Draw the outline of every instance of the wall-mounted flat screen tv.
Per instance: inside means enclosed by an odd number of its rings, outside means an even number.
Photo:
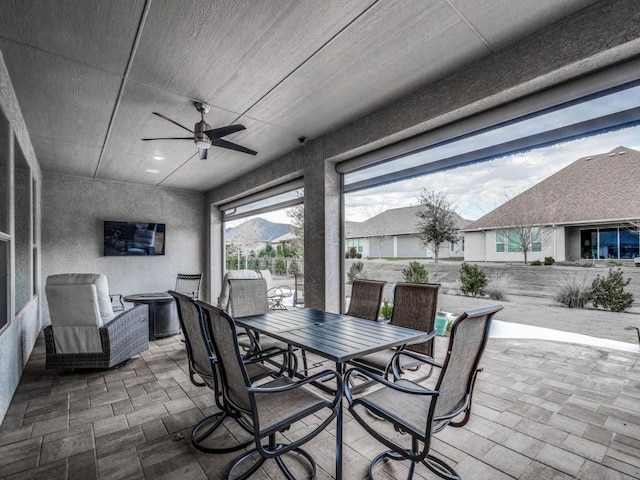
[[[104,256],[130,256],[165,255],[165,224],[159,223],[125,222],[119,221],[104,221]]]

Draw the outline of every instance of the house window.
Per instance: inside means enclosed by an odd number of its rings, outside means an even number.
[[[506,251],[505,248],[506,243],[505,238],[505,232],[499,231],[497,232],[496,233],[496,252],[499,253],[503,253]]]
[[[542,252],[542,237],[540,228],[534,228],[527,231],[519,231],[515,229],[509,229],[496,232],[496,253],[503,253],[507,252],[512,253],[519,253],[523,251],[523,245],[527,243],[528,251],[537,252]]]

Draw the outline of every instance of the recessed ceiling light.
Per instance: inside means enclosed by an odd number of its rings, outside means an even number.
[[[145,170],[147,173],[151,173],[154,174],[159,173],[159,170],[155,169],[147,169]]]
[[[156,160],[161,161],[159,160],[164,160],[165,158],[166,157],[155,155],[157,156],[153,156],[153,159]]]

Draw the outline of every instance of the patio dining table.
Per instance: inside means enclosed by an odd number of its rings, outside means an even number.
[[[335,362],[336,369],[340,374],[344,373],[345,363],[367,354],[393,347],[427,340],[428,333],[355,317],[312,309],[295,309],[252,316],[235,318],[237,325],[254,330]],[[336,480],[342,480],[342,459],[343,407],[339,402],[336,429]],[[342,395],[342,391],[335,394]]]

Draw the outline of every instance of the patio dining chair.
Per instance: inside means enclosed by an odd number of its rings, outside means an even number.
[[[377,320],[381,305],[383,291],[386,281],[366,280],[362,280],[358,279],[353,281],[350,302],[348,310],[346,314],[352,316],[372,320]]]
[[[267,383],[256,386],[249,377],[239,346],[233,319],[221,310],[197,301],[204,314],[205,324],[215,350],[222,380],[224,400],[244,421],[253,435],[255,447],[244,453],[233,462],[227,478],[247,479],[257,472],[267,459],[275,459],[277,466],[289,480],[295,478],[286,464],[283,457],[290,452],[296,453],[301,459],[305,459],[311,471],[310,479],[316,477],[316,465],[312,456],[300,447],[319,434],[337,416],[340,394],[332,398],[319,395],[309,388],[312,382],[334,379],[341,389],[341,377],[336,371],[326,370],[297,382],[286,376],[282,376]],[[296,440],[288,441],[281,433],[296,425]],[[254,463],[255,454],[261,455]],[[246,470],[240,472],[246,465]]]
[[[228,313],[234,317],[244,317],[265,314],[270,311],[266,280],[262,278],[228,279],[229,287],[229,294]],[[295,352],[285,343],[268,336],[259,336],[256,332],[244,331],[238,333],[242,334],[241,345],[253,353],[264,350],[277,348],[285,354],[286,363],[285,367],[292,377],[297,370],[298,362]],[[307,370],[306,355],[303,355],[305,374]]]
[[[193,427],[191,440],[194,447],[201,451],[208,453],[226,453],[239,450],[249,445],[253,439],[249,438],[242,441],[237,441],[230,435],[225,435],[220,445],[211,445],[212,442],[205,443],[210,436],[220,428],[226,418],[238,418],[223,402],[219,371],[217,373],[217,362],[212,345],[202,321],[202,313],[192,297],[175,291],[169,291],[176,301],[178,316],[185,342],[188,362],[189,376],[192,383],[199,387],[208,387],[213,391],[216,405],[219,411],[203,419]],[[273,371],[261,363],[252,362],[247,365],[248,376],[254,381],[283,373]],[[219,431],[225,431],[223,427]]]
[[[441,369],[434,390],[403,378],[398,378],[393,382],[360,367],[354,367],[345,374],[344,383],[345,394],[353,417],[367,432],[389,449],[375,457],[370,466],[369,475],[373,480],[376,467],[385,459],[410,461],[408,480],[412,478],[417,464],[421,464],[441,478],[460,480],[460,475],[443,459],[430,450],[432,435],[448,426],[461,427],[469,421],[473,389],[479,369],[478,365],[487,341],[493,315],[502,309],[501,304],[468,311],[460,315],[453,323],[446,356],[443,365],[417,352],[399,351],[395,355],[406,355]],[[355,397],[349,385],[349,377],[355,373],[370,377],[380,388]],[[381,434],[371,415],[365,415],[366,411],[395,427],[389,436]],[[406,435],[393,435],[396,430]]]
[[[388,349],[366,355],[357,359],[353,362],[378,374],[385,375],[392,370],[391,360],[395,359],[396,363],[394,367],[397,374],[422,363],[417,360],[404,356],[395,355],[396,351],[403,349],[410,351],[417,352],[432,358],[434,357],[434,344],[435,330],[434,325],[437,308],[438,295],[440,284],[424,284],[400,282],[396,284],[395,289],[392,314],[390,323],[397,326],[423,331],[430,334],[429,339],[420,343],[406,345],[398,348]],[[427,379],[433,369],[429,369],[428,373],[421,379]]]
[[[198,299],[199,295],[202,278],[202,273],[192,274],[184,274],[178,273],[177,275],[175,288],[174,291],[190,296],[195,299]]]

